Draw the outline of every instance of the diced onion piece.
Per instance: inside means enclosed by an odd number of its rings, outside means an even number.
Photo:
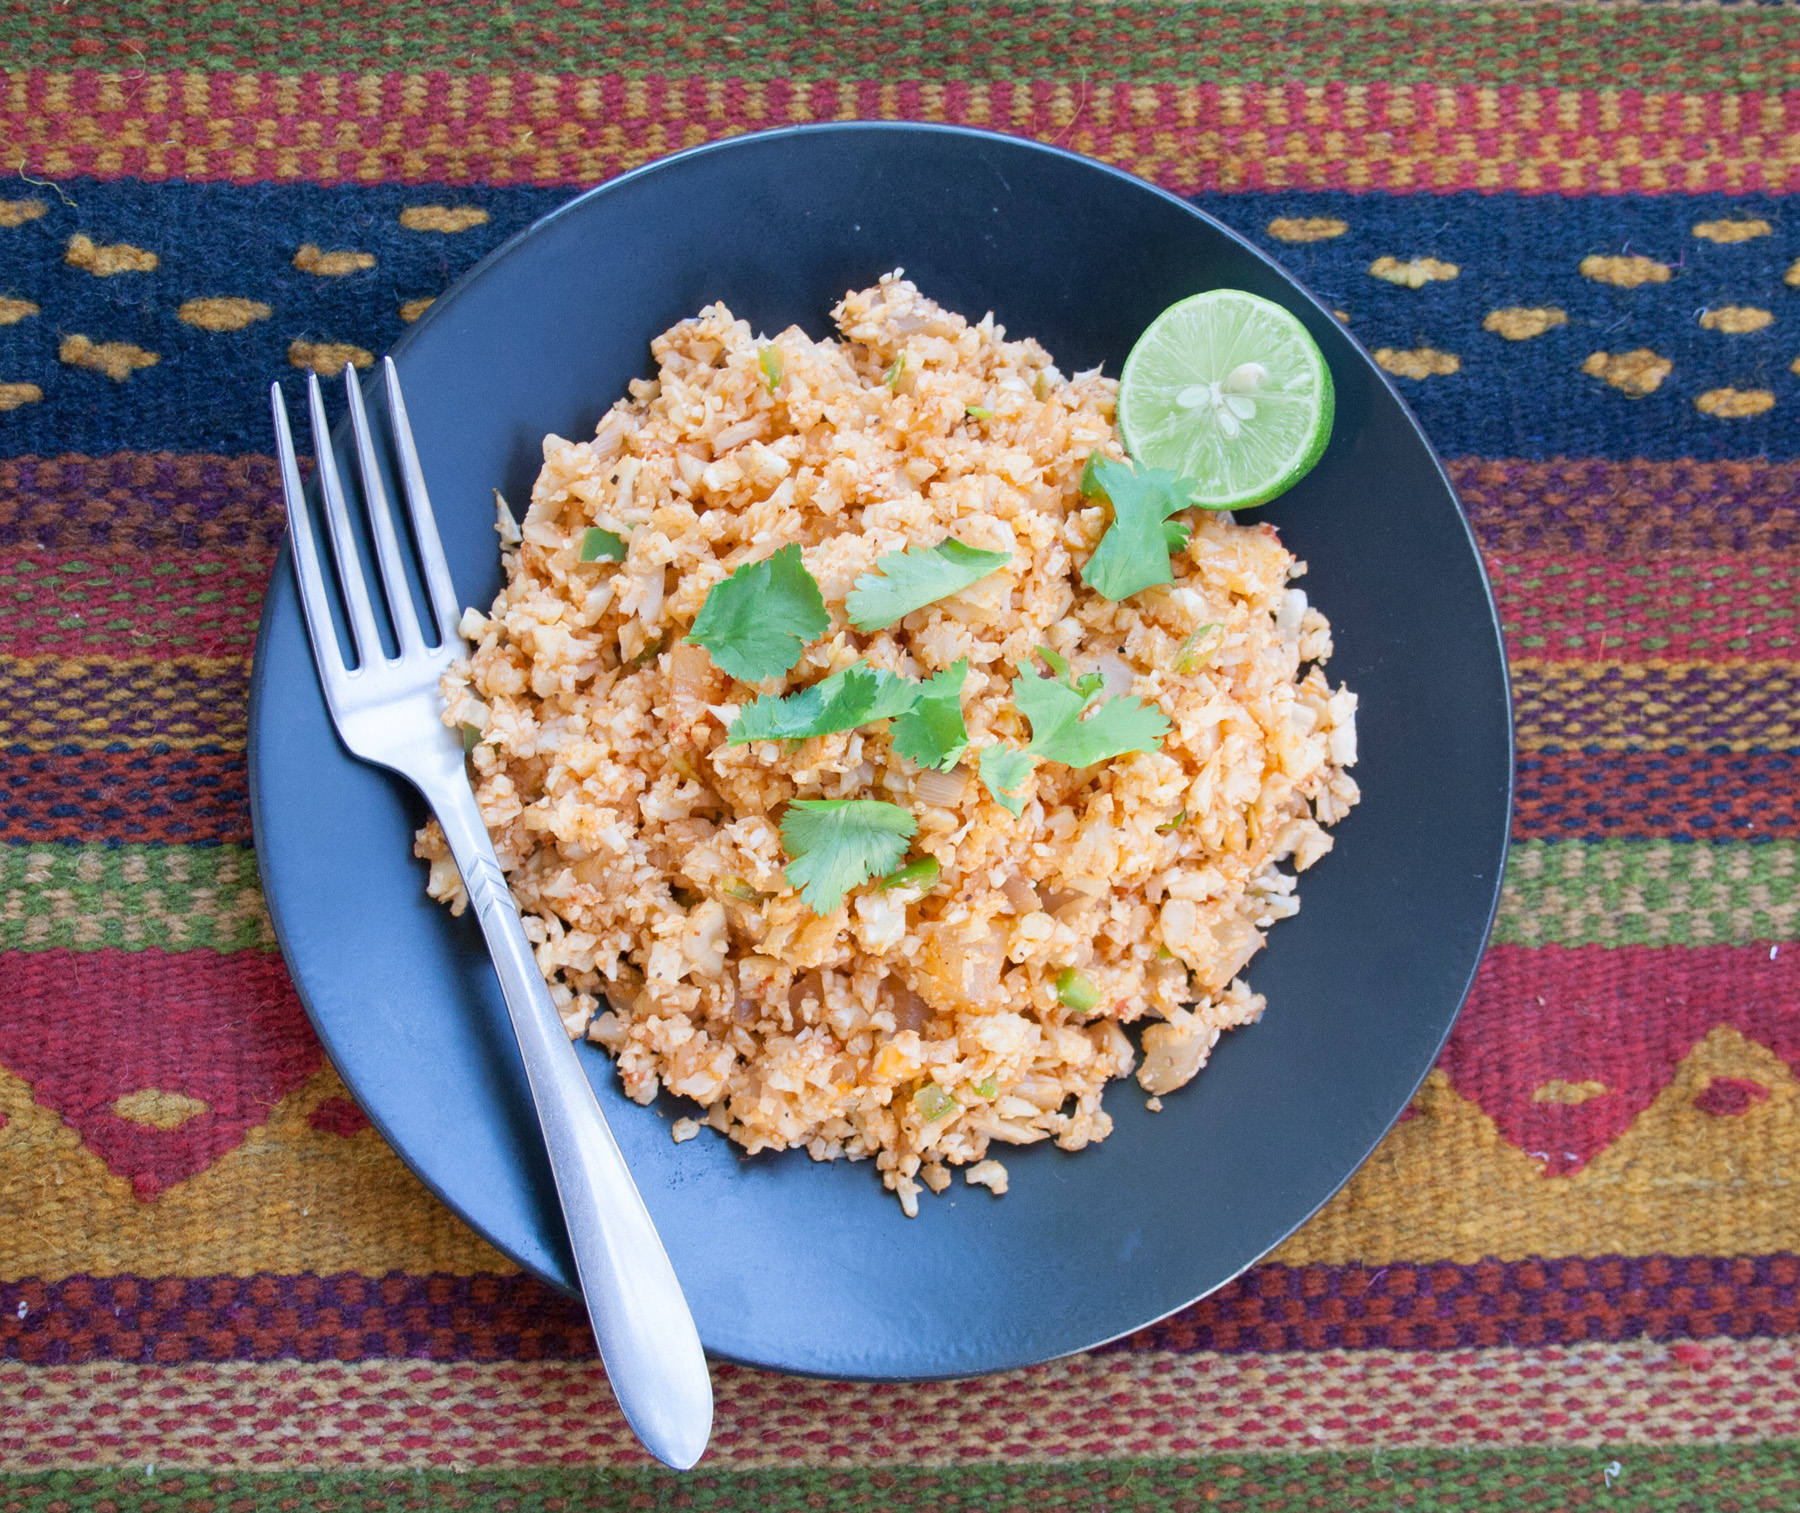
[[[932,1017],[930,1008],[920,996],[897,978],[889,977],[881,985],[881,997],[889,1007],[894,1017],[897,1031],[922,1032]]]
[[[496,507],[496,530],[503,544],[510,546],[520,544],[522,537],[519,526],[507,502],[498,489],[493,489],[493,495]],[[547,447],[550,438],[545,438]]]
[[[914,794],[922,802],[943,808],[954,808],[961,803],[967,792],[967,774],[960,765],[947,772],[928,770],[919,773],[914,782]]]
[[[973,940],[961,939],[956,927],[937,926],[931,928],[918,963],[924,975],[920,985],[931,1002],[940,1009],[964,1012],[984,1009],[999,987],[1007,943],[1006,933],[991,928]]]
[[[1137,675],[1137,670],[1121,657],[1108,651],[1095,657],[1095,665],[1103,680],[1103,693],[1110,698],[1130,694]]]
[[[1016,913],[1021,915],[1041,910],[1042,904],[1037,891],[1029,879],[1016,871],[1008,876],[1001,890]]]

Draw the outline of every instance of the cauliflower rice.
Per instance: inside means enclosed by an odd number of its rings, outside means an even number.
[[[630,1097],[648,1104],[662,1087],[700,1106],[699,1119],[752,1152],[801,1146],[816,1160],[871,1158],[910,1216],[921,1185],[942,1192],[954,1166],[998,1194],[1008,1179],[991,1148],[1050,1139],[1072,1151],[1109,1134],[1105,1084],[1132,1072],[1156,1101],[1194,1077],[1223,1030],[1256,1020],[1265,1004],[1239,976],[1273,922],[1297,912],[1294,877],[1331,849],[1327,827],[1356,804],[1354,693],[1327,684],[1330,626],[1292,581],[1305,571],[1270,527],[1199,512],[1172,582],[1111,603],[1078,578],[1111,517],[1077,487],[1090,451],[1125,458],[1112,421],[1116,384],[1095,371],[1064,378],[1041,346],[943,310],[894,273],[833,311],[840,338],[814,342],[796,327],[764,342],[717,304],[654,341],[658,379],[635,382],[586,443],[550,437],[522,527],[499,506],[506,584],[487,615],[464,614],[472,655],[445,675],[446,722],[479,732],[470,760],[479,803],[565,1026],[609,1050]],[[856,660],[921,680],[965,657],[969,753],[952,773],[922,771],[892,751],[886,722],[799,742],[725,746],[725,724],[759,693],[797,690]],[[1030,736],[1008,686],[1041,644],[1163,711],[1172,727],[1161,748],[1078,769],[1040,762],[1016,819],[990,797],[973,770],[981,746]],[[780,812],[794,798],[876,798],[906,807],[919,821],[911,853],[941,864],[930,889],[854,890],[828,917],[816,917],[785,878]],[[715,583],[789,543],[799,543],[833,620],[789,675],[752,687],[731,680],[686,635]],[[1010,567],[873,635],[848,626],[844,596],[881,554],[946,538],[1013,554]],[[460,912],[467,898],[435,820],[417,835],[432,895]],[[629,537],[626,561],[578,562],[583,533],[594,524]],[[1100,991],[1093,1010],[1065,1008],[1056,979],[1075,967]],[[1142,1065],[1121,1027],[1144,1019]],[[776,384],[759,361],[768,345],[780,352]]]

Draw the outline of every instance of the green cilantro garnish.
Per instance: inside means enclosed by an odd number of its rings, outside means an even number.
[[[847,730],[878,720],[895,718],[912,709],[921,696],[921,685],[883,669],[874,669],[859,663],[850,665],[811,686],[786,696],[764,695],[740,711],[727,730],[727,743],[734,746],[754,741],[801,739]]]
[[[912,707],[896,718],[892,731],[892,744],[895,752],[921,766],[947,770],[955,765],[967,748],[968,734],[961,708],[961,692],[968,670],[968,661],[964,657],[923,684]]]
[[[578,556],[580,562],[589,563],[601,560],[624,561],[627,555],[627,544],[618,534],[598,527],[588,527],[584,533]]]
[[[778,348],[771,344],[762,346],[759,350],[759,365],[769,392],[773,393],[782,381],[784,370],[782,355]]]
[[[928,890],[935,885],[941,874],[941,866],[934,856],[927,855],[910,862],[881,879],[878,890],[884,892],[894,888],[914,888]]]
[[[1081,718],[1103,684],[1097,673],[1071,679],[1066,659],[1042,646],[1038,652],[1060,677],[1044,678],[1026,669],[1012,684],[1015,703],[1031,724],[1032,739],[1023,752],[1000,744],[983,748],[979,760],[981,778],[995,799],[1016,816],[1022,811],[1024,799],[1013,796],[1037,760],[1055,761],[1072,767],[1085,767],[1128,752],[1157,750],[1170,725],[1161,711],[1130,696],[1117,696],[1099,705],[1089,719]]]
[[[978,760],[980,777],[994,799],[1016,817],[1022,811],[1026,799],[1016,791],[1021,788],[1035,764],[1035,759],[1029,754],[1001,744],[994,744],[981,749]]]
[[[884,629],[901,620],[906,614],[967,588],[1011,562],[1009,553],[978,550],[950,537],[929,548],[916,547],[880,556],[873,572],[859,577],[845,600],[848,617],[857,629],[868,633]]]
[[[785,546],[768,558],[743,565],[710,590],[686,642],[703,646],[726,673],[744,682],[757,682],[789,672],[797,663],[805,643],[825,633],[830,623],[818,585],[804,565],[799,545]]]
[[[1040,677],[1028,670],[1012,681],[1015,702],[1031,723],[1033,737],[1026,752],[1034,757],[1080,768],[1133,751],[1154,751],[1170,728],[1161,710],[1141,703],[1136,697],[1120,695],[1100,704],[1089,719],[1080,718],[1097,692],[1082,693],[1057,680]]]
[[[1112,503],[1114,519],[1080,575],[1085,584],[1110,600],[1120,601],[1150,586],[1173,581],[1169,554],[1186,546],[1191,526],[1170,517],[1191,506],[1196,484],[1173,473],[1139,464],[1136,468],[1112,461],[1097,451],[1090,455],[1081,479],[1081,493],[1087,497],[1104,497]]]
[[[784,871],[789,884],[801,889],[803,899],[816,915],[825,916],[836,910],[846,892],[873,876],[890,872],[900,860],[917,829],[917,818],[899,806],[875,800],[796,800],[788,806],[780,827],[784,844],[792,860]]]
[[[1038,646],[1036,650],[1038,655],[1052,670],[1060,681],[1071,690],[1086,699],[1090,698],[1104,686],[1104,678],[1096,672],[1086,673],[1078,679],[1072,677],[1069,662],[1049,646]]]

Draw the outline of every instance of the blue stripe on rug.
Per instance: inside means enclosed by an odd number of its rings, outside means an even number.
[[[1784,274],[1800,255],[1800,225],[1783,221],[1783,200],[1712,196],[1572,198],[1493,195],[1404,195],[1281,192],[1200,196],[1197,203],[1268,249],[1337,311],[1367,348],[1454,354],[1458,372],[1395,381],[1443,454],[1499,457],[1800,457],[1800,379],[1788,368],[1800,346]],[[36,384],[44,397],[0,414],[0,456],[123,451],[267,452],[266,383],[280,375],[299,393],[290,342],[347,343],[379,354],[405,330],[401,306],[437,295],[508,237],[571,196],[566,189],[194,185],[70,181],[44,217],[0,232],[0,296],[40,307],[0,328],[0,384]],[[1674,366],[1653,394],[1635,400],[1581,370],[1590,353],[1646,349]],[[59,347],[72,336],[128,344],[159,358],[121,381],[59,360]],[[64,261],[69,238],[79,232],[104,247],[122,243],[157,253],[156,269],[101,277]],[[201,330],[177,317],[184,301],[224,298],[258,300],[273,312],[238,331]],[[1671,269],[1668,281],[1622,289],[1581,274],[1585,256],[1644,256]],[[399,211],[431,202],[487,210],[488,222],[455,234],[402,228]],[[1700,412],[1695,399],[1716,388],[1769,390],[1775,407],[1750,418],[1721,419]],[[1486,315],[1510,307],[1561,310],[1565,321],[1526,341],[1483,330]],[[1457,276],[1411,289],[1367,271],[1380,258],[1455,264]],[[374,267],[330,277],[293,266],[297,248],[370,253]],[[1276,218],[1342,220],[1348,229],[1323,241],[1285,243],[1267,231]],[[1770,312],[1773,321],[1749,335],[1704,328],[1699,316],[1726,305]],[[1766,219],[1772,233],[1730,245],[1695,237],[1696,223]]]

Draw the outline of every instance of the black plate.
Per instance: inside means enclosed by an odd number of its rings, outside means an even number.
[[[1337,850],[1305,877],[1299,917],[1278,925],[1248,976],[1270,1002],[1264,1022],[1228,1035],[1203,1075],[1153,1116],[1132,1082],[1109,1093],[1113,1137],[1075,1156],[1043,1146],[1004,1152],[1013,1190],[1001,1200],[958,1183],[908,1222],[867,1164],[816,1165],[799,1152],[748,1159],[710,1132],[677,1147],[668,1134],[676,1103],[646,1110],[623,1099],[606,1058],[584,1045],[585,1064],[681,1276],[709,1350],[749,1364],[839,1377],[912,1378],[975,1374],[1046,1360],[1140,1327],[1219,1286],[1284,1239],[1346,1180],[1402,1110],[1437,1054],[1471,982],[1498,896],[1510,814],[1511,726],[1501,638],[1475,545],[1430,446],[1378,370],[1323,308],[1259,251],[1180,200],[1099,164],[1024,141],[947,128],[856,123],[743,137],[667,159],[577,198],[494,253],[434,306],[394,349],[451,565],[464,602],[485,606],[500,583],[490,490],[527,500],[546,430],[581,438],[649,362],[648,341],[677,320],[721,298],[758,330],[827,333],[833,302],[896,266],[947,307],[1040,339],[1067,373],[1103,362],[1114,373],[1148,320],[1177,298],[1214,286],[1239,286],[1281,302],[1304,319],[1332,365],[1339,407],[1329,453],[1299,486],[1263,513],[1312,567],[1304,586],[1333,622],[1337,651],[1329,671],[1360,694],[1362,806],[1337,830]],[[285,558],[275,570],[257,648],[251,715],[251,771],[257,852],[282,948],[320,1037],[376,1126],[435,1193],[523,1268],[566,1287],[573,1273],[515,1046],[476,927],[428,902],[410,844],[422,807],[406,786],[346,755],[329,727]]]

